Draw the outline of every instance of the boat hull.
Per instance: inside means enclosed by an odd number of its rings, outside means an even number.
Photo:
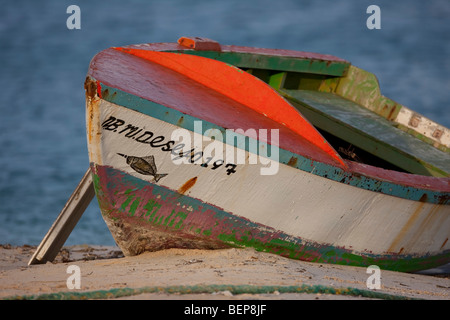
[[[107,98],[103,96],[106,86],[97,83],[97,93],[88,95],[88,130],[90,159],[96,193],[103,216],[117,243],[126,255],[174,247],[189,248],[221,248],[231,246],[245,246],[301,260],[364,266],[377,265],[382,268],[400,271],[418,271],[447,263],[450,258],[448,238],[450,227],[450,209],[446,193],[401,185],[354,175],[335,167],[314,161],[280,148],[276,161],[261,150],[269,147],[257,139],[256,163],[249,163],[253,149],[218,139],[211,140],[206,129],[216,129],[225,135],[226,129],[204,120],[183,115],[174,116],[174,111],[162,105],[130,98],[127,105],[115,103],[110,87]],[[220,150],[232,150],[234,155],[245,151],[244,162],[228,158],[226,152],[209,162],[203,157],[199,163],[191,157],[181,157],[173,132],[182,133],[183,139],[200,142],[196,147],[204,151],[213,143]],[[273,174],[262,174],[263,169],[277,169]],[[116,97],[125,94],[116,89]],[[203,127],[196,131],[195,125]]]

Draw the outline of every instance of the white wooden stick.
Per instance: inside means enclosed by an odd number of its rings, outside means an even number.
[[[54,259],[67,239],[84,212],[94,197],[95,193],[92,181],[90,168],[89,167],[82,179],[74,191],[64,207],[55,221],[41,242],[36,251],[28,263],[28,265],[43,263],[45,263]]]

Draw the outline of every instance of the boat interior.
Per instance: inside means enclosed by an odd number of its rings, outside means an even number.
[[[345,159],[391,170],[429,176],[448,177],[450,172],[449,148],[428,139],[397,123],[391,119],[396,110],[403,107],[390,100],[391,106],[386,105],[380,110],[371,110],[348,97],[344,97],[340,94],[344,89],[340,89],[340,83],[344,76],[261,69],[242,68],[248,72],[262,80],[274,88],[307,118],[339,153],[341,157]],[[379,90],[377,82],[375,90]]]

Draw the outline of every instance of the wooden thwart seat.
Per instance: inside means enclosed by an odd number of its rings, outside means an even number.
[[[370,153],[411,173],[435,176],[450,176],[450,164],[447,154],[395,127],[394,123],[355,103],[336,94],[324,92],[305,90],[293,90],[281,89],[280,91],[313,125]]]

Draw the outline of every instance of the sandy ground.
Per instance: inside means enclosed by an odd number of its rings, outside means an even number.
[[[291,300],[295,299],[328,300],[352,299],[361,300],[375,298],[365,295],[358,295],[357,292],[370,293],[384,293],[389,297],[402,297],[435,300],[450,300],[450,281],[448,269],[432,270],[426,274],[410,274],[381,270],[381,289],[368,289],[366,282],[370,275],[365,268],[304,262],[285,258],[276,255],[258,252],[250,249],[196,250],[173,249],[148,253],[133,257],[124,257],[118,248],[86,245],[64,247],[53,263],[28,266],[28,262],[36,248],[29,246],[14,247],[7,245],[0,245],[0,298],[51,298],[45,294],[58,293],[52,297],[61,298],[66,297],[61,292],[80,294],[86,293],[85,297],[105,299],[160,299],[225,300],[259,299]],[[80,272],[80,288],[68,289],[68,280],[74,273],[67,273],[70,265],[78,265]],[[315,289],[310,293],[284,292],[282,288],[298,288],[304,286]],[[123,297],[115,293],[122,291],[115,289],[136,290]],[[329,288],[339,290],[329,294],[316,288]],[[272,290],[265,292],[259,290],[261,285]],[[344,295],[346,288],[352,288],[352,294]],[[199,288],[208,288],[207,293],[195,290]],[[76,283],[70,280],[69,285]],[[242,291],[232,291],[237,288]],[[173,288],[170,292],[166,288]]]

